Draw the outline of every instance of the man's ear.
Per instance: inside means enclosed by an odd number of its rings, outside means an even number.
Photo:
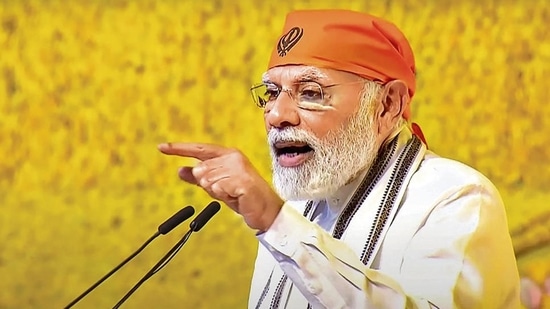
[[[381,94],[380,104],[377,109],[378,123],[378,128],[379,134],[383,135],[388,134],[394,129],[397,122],[401,118],[406,107],[410,100],[410,96],[408,92],[408,88],[404,81],[398,80],[394,80],[385,84]]]

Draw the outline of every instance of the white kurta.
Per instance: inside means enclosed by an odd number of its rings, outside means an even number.
[[[311,222],[302,215],[307,202],[287,202],[268,231],[258,236],[260,243],[250,293],[249,308],[271,308],[275,292],[283,274],[289,277],[282,291],[278,308],[306,309],[309,303],[314,308],[446,308],[482,309],[519,308],[519,277],[502,201],[496,189],[487,178],[466,165],[436,156],[423,148],[405,179],[397,200],[396,214],[391,214],[389,223],[382,233],[371,260],[364,264],[360,258],[366,242],[365,236],[371,228],[391,173],[391,166],[397,159],[392,158],[381,179],[358,209],[340,240],[333,238],[331,232],[339,215],[364,175],[343,188],[334,196],[317,203]],[[398,149],[402,149],[411,134],[405,129],[399,136]]]

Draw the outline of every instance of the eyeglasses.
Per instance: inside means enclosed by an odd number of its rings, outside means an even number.
[[[284,88],[272,83],[263,83],[252,86],[250,90],[255,104],[260,108],[264,108],[269,104],[275,102],[282,92],[286,92],[299,106],[324,106],[327,104],[325,96],[325,90],[336,86],[361,83],[365,82],[365,80],[357,80],[352,82],[333,84],[325,86],[321,86],[319,83],[312,81],[305,81],[292,84],[290,88]]]

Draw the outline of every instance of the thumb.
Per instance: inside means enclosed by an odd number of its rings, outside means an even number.
[[[179,178],[191,184],[197,185],[198,182],[192,173],[192,167],[186,166],[179,168],[178,174]]]

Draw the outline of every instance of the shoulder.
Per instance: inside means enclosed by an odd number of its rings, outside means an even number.
[[[497,191],[494,185],[487,177],[477,170],[459,161],[441,157],[432,152],[428,151],[418,169],[413,177],[413,179],[421,184],[427,184],[434,185],[437,187],[445,187],[450,188],[468,186],[480,186],[492,191]]]
[[[430,202],[434,206],[442,202],[449,202],[466,197],[470,199],[479,199],[480,204],[492,204],[502,208],[503,204],[499,192],[492,182],[484,175],[475,169],[465,164],[455,160],[441,157],[431,152],[427,152],[422,162],[410,181],[407,190],[407,199],[420,200],[426,202]]]

